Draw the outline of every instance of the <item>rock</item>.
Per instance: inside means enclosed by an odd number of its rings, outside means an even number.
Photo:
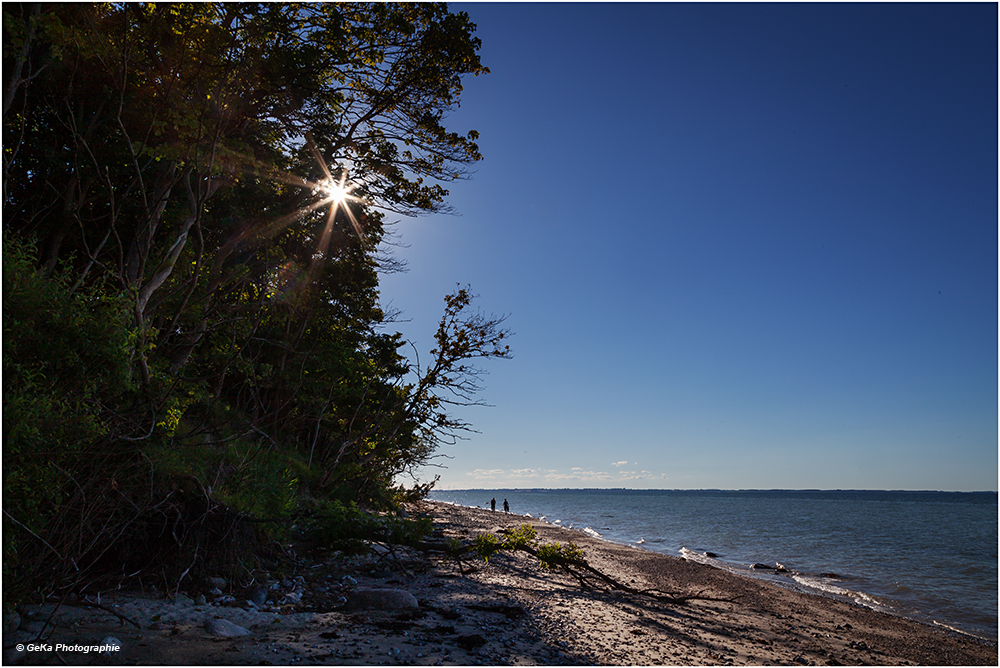
[[[224,590],[228,584],[226,579],[221,577],[209,577],[211,578],[206,578],[205,583],[207,586]]]
[[[250,630],[224,619],[210,619],[205,621],[204,626],[210,635],[222,638],[228,638],[245,636],[250,634]]]
[[[284,596],[282,600],[282,604],[286,604],[297,605],[301,603],[301,593],[295,592],[289,592]]]
[[[198,594],[194,599],[194,605],[207,605],[207,599],[204,594]]]
[[[223,591],[219,588],[215,588],[208,592],[208,594],[214,597],[219,597],[223,595]]]
[[[19,644],[14,646],[4,648],[3,653],[3,665],[11,665],[19,662],[27,653],[24,644]],[[22,649],[17,649],[19,647]]]
[[[716,553],[708,551],[707,551],[703,553],[705,557],[712,558],[717,558],[718,556]]]
[[[47,626],[46,619],[23,617],[19,626],[18,630],[26,633],[32,636],[38,636],[43,633]]]
[[[414,609],[419,607],[417,601],[413,595],[406,591],[397,589],[386,589],[358,588],[352,592],[344,607],[348,610],[368,609],[375,610]]]
[[[268,591],[265,587],[259,586],[252,589],[249,594],[248,599],[251,602],[257,607],[262,607],[267,601],[268,595]]]
[[[3,624],[2,633],[5,638],[9,636],[18,629],[21,623],[21,615],[14,609],[5,609],[3,613]]]
[[[104,656],[119,656],[122,648],[122,642],[117,638],[113,636],[107,636],[99,642],[102,647],[100,654]]]
[[[750,569],[761,570],[774,570],[771,566],[759,563],[755,563],[750,565]]]

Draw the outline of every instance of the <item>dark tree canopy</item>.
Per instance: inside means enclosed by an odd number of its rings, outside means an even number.
[[[439,443],[470,427],[444,412],[449,403],[478,403],[475,358],[508,356],[500,318],[471,314],[467,288],[448,297],[431,367],[419,370],[400,353],[402,337],[389,331],[379,300],[379,271],[396,266],[381,249],[386,215],[447,211],[447,183],[464,177],[480,158],[476,131],[447,128],[447,114],[459,104],[464,77],[485,73],[470,17],[440,4],[126,3],[4,4],[3,111],[5,403],[4,428],[5,489],[15,481],[26,489],[59,466],[61,472],[43,485],[58,502],[52,517],[4,499],[5,518],[20,530],[18,541],[38,538],[88,492],[83,470],[52,450],[116,452],[121,462],[150,462],[148,481],[135,476],[130,504],[165,475],[190,477],[204,496],[261,512],[286,512],[302,492],[380,503],[399,474],[430,462]],[[56,444],[32,424],[54,419],[54,412],[92,426],[73,431],[72,444]],[[50,316],[73,324],[37,332],[38,317],[20,311],[42,303]],[[106,344],[61,334],[67,331],[114,329]],[[29,392],[51,394],[50,414],[26,408]],[[62,378],[101,375],[97,384],[64,383]],[[7,275],[9,261],[31,276]],[[26,354],[46,348],[50,360]]]

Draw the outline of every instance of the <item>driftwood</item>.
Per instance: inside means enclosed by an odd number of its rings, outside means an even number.
[[[577,547],[570,542],[564,549],[558,543],[539,546],[535,540],[535,529],[529,525],[522,525],[521,530],[514,532],[516,536],[513,540],[498,541],[493,537],[479,543],[463,543],[438,541],[423,541],[415,548],[426,553],[440,553],[454,558],[462,575],[467,574],[462,559],[471,553],[485,559],[499,551],[519,551],[527,553],[538,560],[540,567],[565,573],[575,578],[583,589],[596,589],[595,579],[611,590],[649,598],[672,605],[684,605],[691,601],[734,602],[741,597],[717,598],[703,595],[704,590],[689,594],[668,593],[657,589],[638,589],[625,584],[590,565]]]

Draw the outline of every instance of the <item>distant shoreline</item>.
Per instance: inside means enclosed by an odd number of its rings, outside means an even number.
[[[620,491],[633,493],[663,492],[734,493],[761,493],[778,492],[801,493],[900,493],[923,494],[959,494],[1000,495],[1000,490],[962,490],[894,489],[864,489],[842,488],[821,489],[815,488],[735,488],[731,489],[719,488],[636,488],[614,487],[607,488],[593,487],[580,488],[572,487],[529,488],[524,486],[503,488],[435,488],[431,493],[481,492],[488,495],[504,492],[518,492],[522,493],[535,492],[603,492]]]

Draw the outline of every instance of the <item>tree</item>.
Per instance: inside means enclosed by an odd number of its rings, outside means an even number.
[[[89,4],[5,8],[6,50],[20,55],[5,74],[4,226],[39,239],[48,272],[60,258],[74,257],[82,282],[108,272],[134,299],[135,328],[147,331],[164,353],[196,344],[212,327],[220,292],[241,279],[264,283],[276,264],[267,251],[276,244],[299,243],[299,257],[312,251],[310,244],[329,244],[315,190],[327,168],[350,171],[357,196],[379,208],[410,213],[441,210],[447,191],[439,184],[462,177],[464,166],[481,159],[472,131],[463,136],[446,130],[441,122],[461,93],[461,76],[486,72],[476,52],[480,44],[465,13],[451,14],[443,5]],[[378,243],[382,216],[374,210],[363,216],[368,243]],[[324,164],[317,165],[303,139],[308,133],[320,139]],[[196,310],[203,318],[175,336],[178,320]],[[143,350],[136,352],[145,383],[150,381]],[[175,373],[187,362],[175,355],[171,365]]]
[[[471,401],[477,387],[473,368],[465,363],[480,357],[505,357],[499,320],[464,314],[471,297],[461,289],[447,303],[433,364],[412,379],[400,336],[383,330],[387,320],[379,304],[378,273],[392,267],[380,251],[386,215],[447,211],[447,185],[481,159],[475,130],[459,133],[445,127],[448,112],[458,105],[464,76],[489,72],[480,62],[475,27],[464,12],[450,12],[444,4],[4,4],[3,236],[36,248],[39,286],[53,280],[59,286],[52,294],[101,323],[96,295],[115,305],[115,394],[101,393],[98,400],[85,383],[46,387],[57,395],[51,404],[84,407],[95,428],[79,440],[80,463],[97,454],[134,465],[146,472],[112,494],[95,495],[83,477],[100,475],[98,468],[81,465],[67,472],[66,485],[80,488],[57,510],[65,518],[77,518],[81,535],[113,545],[123,525],[116,520],[122,507],[130,518],[184,497],[191,512],[206,513],[221,498],[238,514],[288,508],[304,486],[319,494],[383,501],[395,475],[428,460],[441,439],[470,427],[445,415],[449,402]],[[26,350],[25,328],[5,343],[5,370],[13,388],[29,388],[33,366],[14,359],[10,365],[7,350]],[[53,345],[51,356],[82,373],[81,358],[70,344]],[[5,318],[22,318],[27,301],[4,298]],[[32,427],[11,429],[4,457]],[[97,513],[75,504],[101,499],[110,507]],[[45,525],[11,517],[25,528]]]

